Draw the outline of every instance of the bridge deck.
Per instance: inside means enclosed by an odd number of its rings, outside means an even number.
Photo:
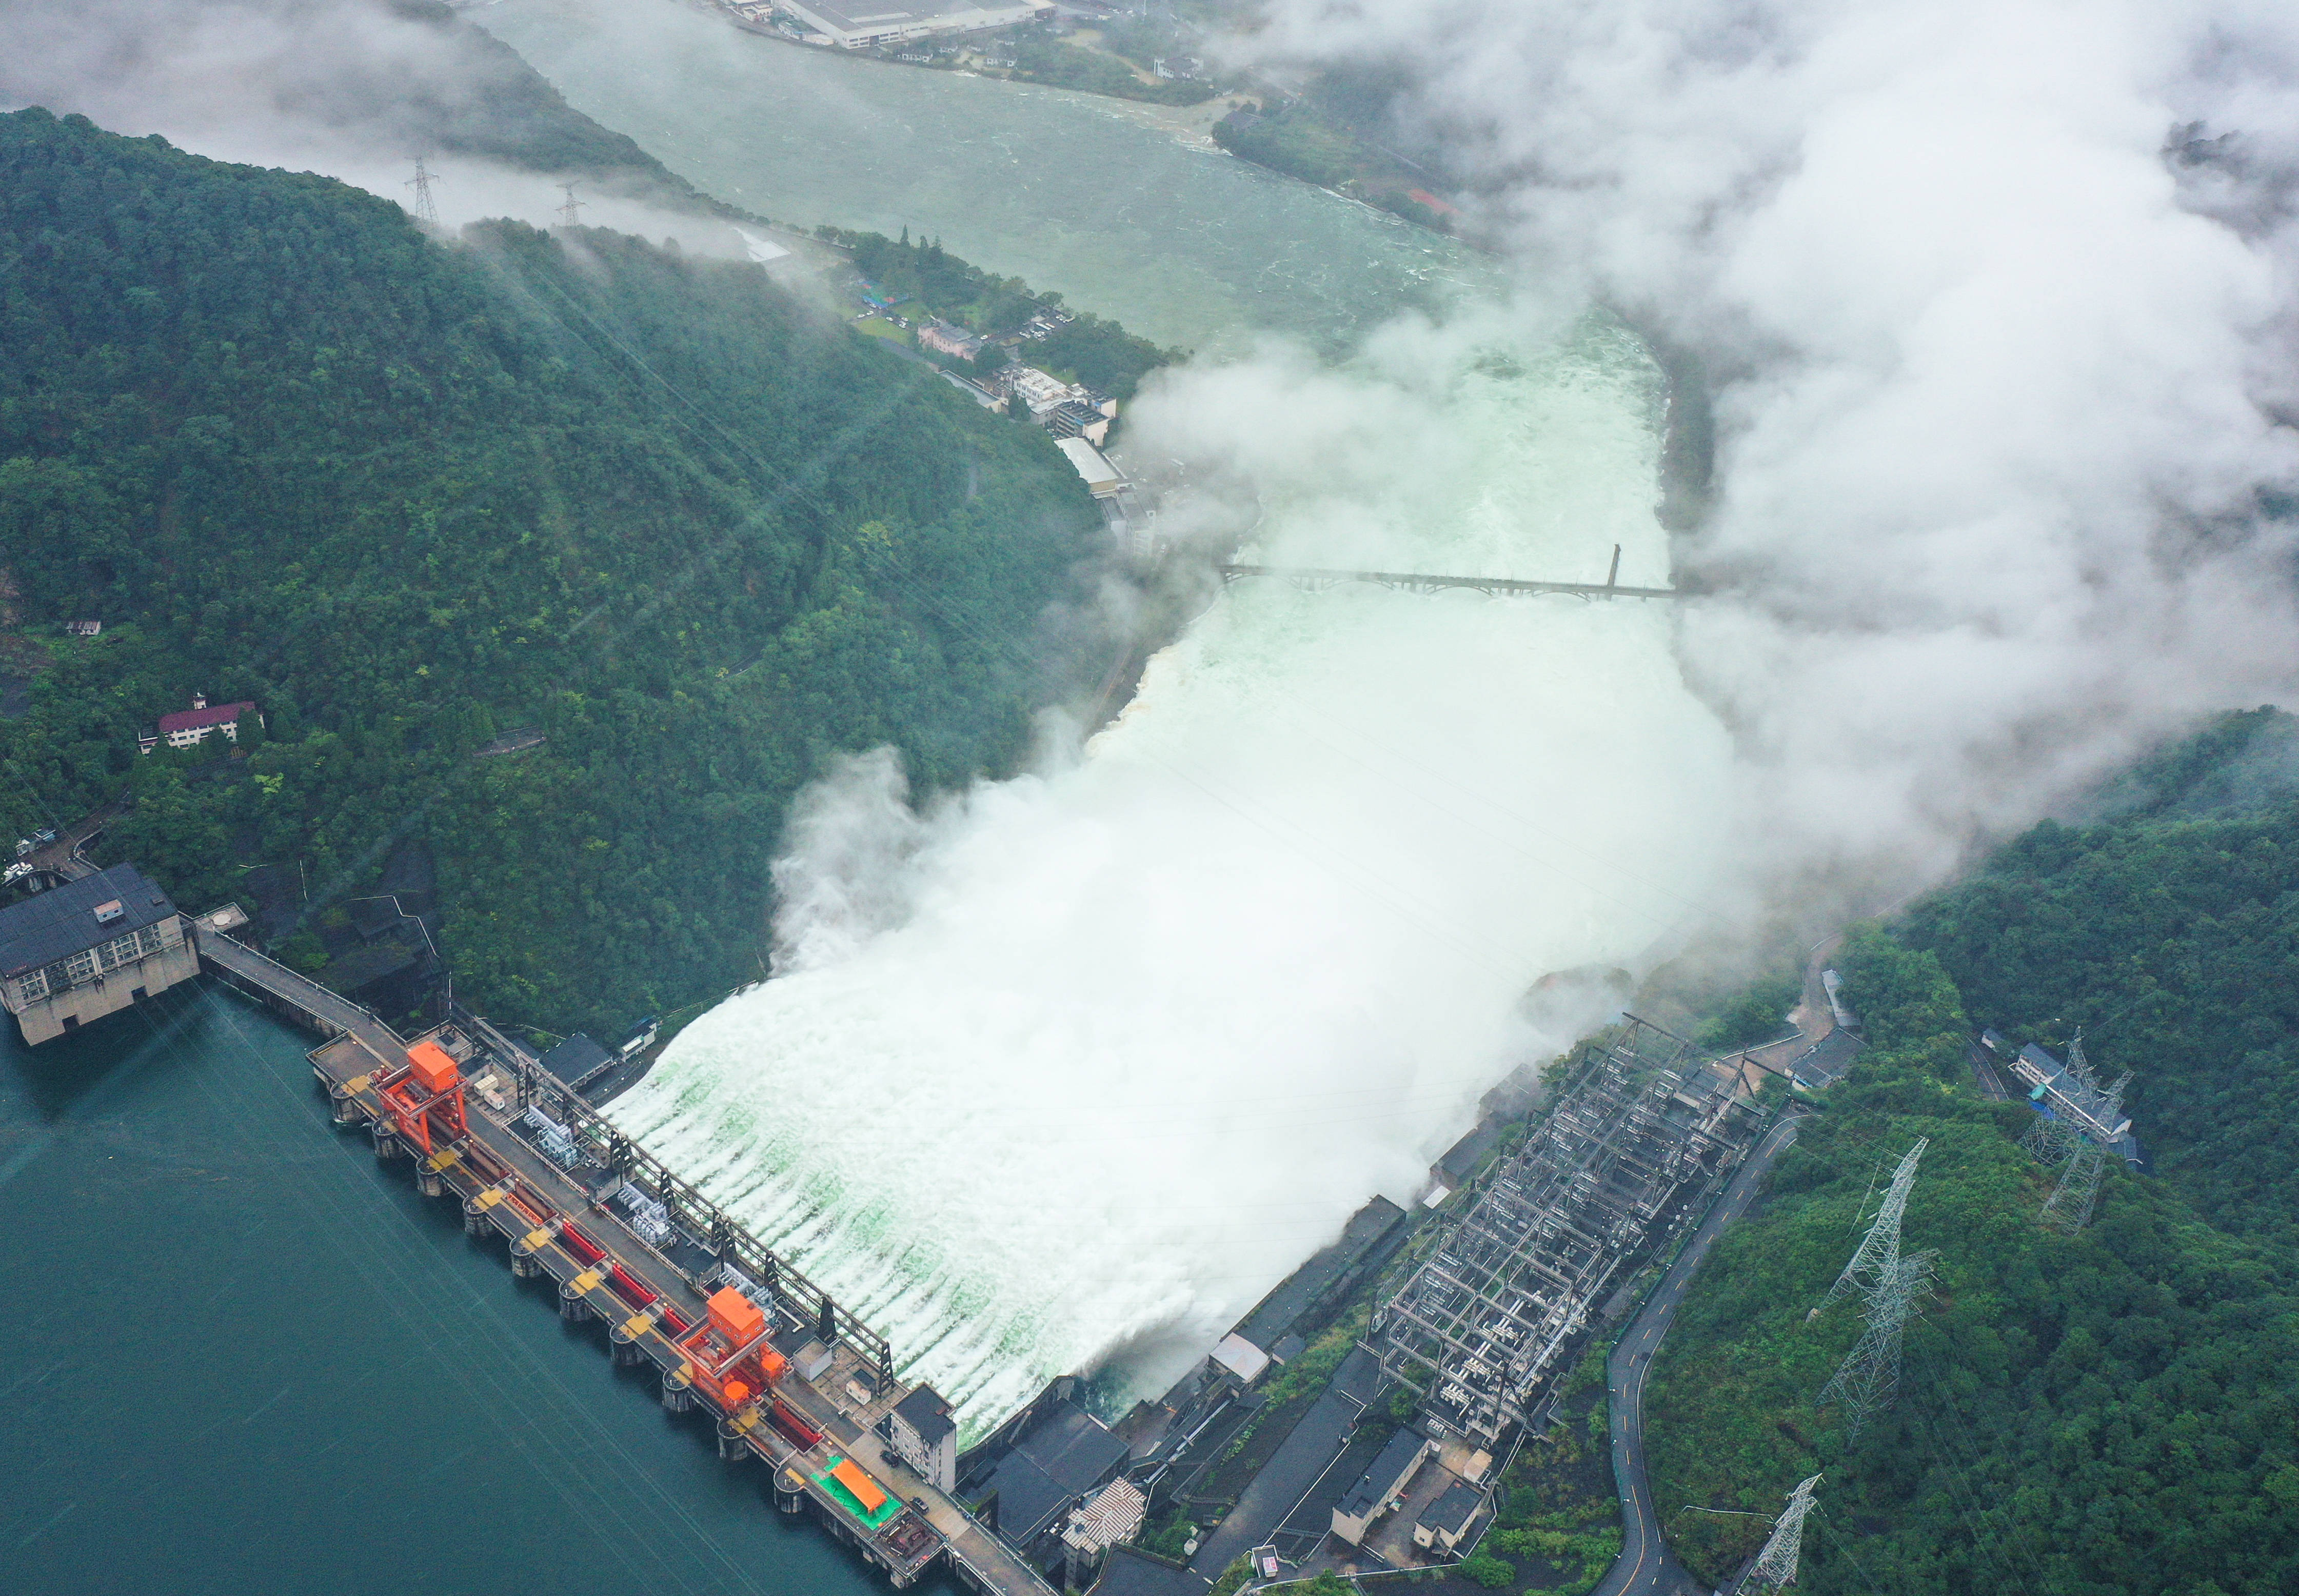
[[[1686,597],[1680,590],[1618,585],[1613,583],[1566,583],[1503,578],[1226,563],[1215,567],[1225,583],[1246,577],[1275,577],[1312,588],[1361,582],[1400,591],[1424,592],[1449,590],[1470,590],[1493,596],[1517,596],[1555,594],[1589,598],[1664,600]]]

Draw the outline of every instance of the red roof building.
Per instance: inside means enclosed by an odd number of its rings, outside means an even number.
[[[211,707],[203,695],[195,693],[191,708],[161,716],[155,728],[138,736],[141,752],[149,753],[163,740],[171,748],[186,748],[203,742],[211,732],[220,728],[228,740],[237,741],[238,719],[243,712],[256,712],[256,704],[247,700]],[[256,716],[259,726],[263,724],[259,712]]]

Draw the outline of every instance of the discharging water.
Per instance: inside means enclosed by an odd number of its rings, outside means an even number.
[[[1684,919],[1705,872],[1726,738],[1679,679],[1661,607],[1293,587],[1267,581],[1238,585],[1150,667],[1137,701],[1083,755],[919,819],[901,805],[886,761],[862,761],[802,805],[782,883],[785,974],[728,1001],[688,1029],[615,1116],[862,1314],[981,1428],[1058,1373],[1113,1365],[1122,1395],[1158,1390],[1376,1190],[1410,1201],[1432,1158],[1473,1120],[1475,1099],[1521,1059],[1546,1057],[1604,1013],[1601,1004],[1531,1024],[1518,1000],[1547,972],[1634,961]],[[1258,556],[1285,564],[1601,579],[1613,542],[1625,544],[1623,583],[1665,583],[1665,538],[1653,518],[1655,376],[1632,339],[1597,326],[1567,351],[1428,350],[1408,391],[1364,372],[1240,371],[1191,378],[1142,426],[1177,451],[1225,434],[1224,405],[1264,416],[1266,447],[1241,446],[1266,506]],[[1266,382],[1301,415],[1281,420],[1252,387]]]

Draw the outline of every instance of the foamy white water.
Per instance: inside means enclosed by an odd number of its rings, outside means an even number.
[[[1311,594],[1267,580],[1237,585],[1150,668],[1136,702],[1080,757],[1042,774],[987,786],[921,819],[906,806],[891,757],[863,757],[802,802],[782,874],[784,972],[690,1026],[615,1117],[867,1319],[979,1429],[1063,1373],[1121,1363],[1136,1390],[1168,1380],[1377,1190],[1406,1201],[1510,1065],[1564,1046],[1582,1014],[1537,1035],[1518,1005],[1547,972],[1637,960],[1687,914],[1715,845],[1727,740],[1679,680],[1663,607],[1335,589]],[[1556,358],[1409,338],[1349,373],[1279,360],[1183,377],[1140,417],[1137,451],[1197,455],[1261,496],[1260,557],[1282,563],[1598,579],[1616,542],[1626,584],[1666,582],[1665,538],[1653,519],[1656,392],[1650,365],[1624,335],[1597,330]]]

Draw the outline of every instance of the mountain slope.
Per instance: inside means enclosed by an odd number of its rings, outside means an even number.
[[[0,725],[0,746],[21,778],[0,795],[12,825],[79,810],[131,782],[140,801],[115,837],[195,907],[245,886],[241,866],[297,864],[305,932],[374,886],[386,856],[419,842],[438,861],[441,939],[465,1000],[557,1032],[680,1007],[758,972],[770,853],[788,797],[830,751],[896,742],[923,781],[947,783],[1016,756],[1032,708],[1063,687],[1042,616],[1079,593],[1079,567],[1100,550],[1099,517],[1045,434],[983,413],[930,375],[811,315],[750,266],[691,260],[602,231],[554,238],[510,223],[473,229],[455,246],[426,239],[394,205],[325,179],[215,163],[36,111],[0,118],[0,533],[37,681],[29,717]],[[263,706],[270,740],[243,760],[134,754],[134,730],[195,690]],[[503,758],[473,757],[501,731],[545,729],[547,748]],[[93,641],[56,638],[60,620],[104,619]]]

